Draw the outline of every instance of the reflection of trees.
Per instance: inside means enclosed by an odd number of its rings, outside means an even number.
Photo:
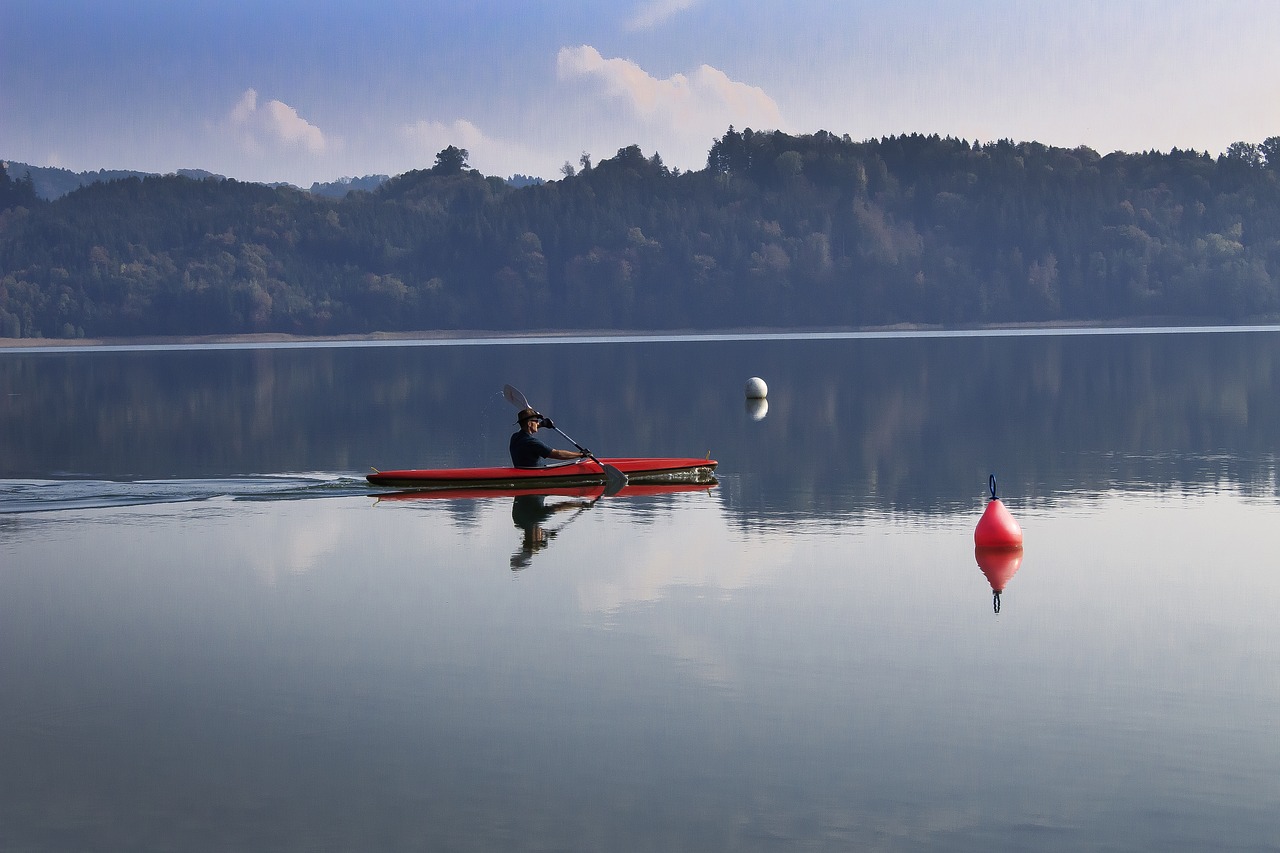
[[[363,472],[391,457],[409,464],[434,457],[436,462],[460,440],[446,424],[444,388],[433,390],[434,377],[400,369],[387,370],[371,350],[249,350],[227,351],[13,356],[0,360],[0,391],[9,401],[0,416],[0,476],[44,476],[57,472],[126,478],[201,476],[321,470]],[[390,444],[405,448],[395,453],[384,450]],[[469,423],[467,435],[475,437],[478,431]]]
[[[509,380],[528,392],[576,437],[602,455],[702,455],[713,452],[735,513],[887,511],[937,512],[973,509],[993,470],[1012,504],[1110,488],[1115,482],[1149,483],[1158,488],[1223,480],[1272,495],[1275,447],[1280,433],[1280,336],[1267,333],[658,343],[26,355],[0,357],[0,476],[46,476],[57,471],[115,477],[213,476],[290,471],[342,471],[503,463],[512,417],[498,390]],[[768,418],[754,422],[743,409],[742,383],[758,373],[770,384]]]
[[[754,472],[765,485],[760,502],[778,509],[842,510],[850,495],[887,510],[929,511],[973,508],[990,471],[1000,472],[1008,494],[1018,502],[1052,498],[1056,491],[1089,492],[1132,481],[1161,487],[1223,479],[1269,490],[1279,418],[1274,386],[1280,340],[1269,334],[976,338],[736,345],[725,349],[730,363],[767,363],[771,405],[767,435],[740,469]],[[708,409],[684,415],[693,423],[715,423],[714,401],[706,397]],[[716,448],[722,463],[732,463],[731,450]]]

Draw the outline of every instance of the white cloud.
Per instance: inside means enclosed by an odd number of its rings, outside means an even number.
[[[656,78],[632,61],[619,58],[606,59],[594,47],[584,45],[574,48],[562,48],[557,55],[557,71],[561,80],[584,79],[595,81],[609,97],[624,101],[639,118],[704,137],[709,129],[720,132],[729,124],[759,128],[782,129],[783,121],[778,104],[761,88],[733,80],[722,71],[705,64],[688,74],[677,74],[664,79]]]
[[[465,149],[473,154],[485,145],[487,141],[483,133],[472,123],[464,119],[459,119],[449,123],[435,121],[421,120],[403,127],[402,132],[419,153],[429,153],[434,154],[450,145]]]
[[[626,22],[626,28],[632,31],[649,30],[665,22],[679,13],[695,6],[701,0],[651,0],[641,6],[632,17]]]
[[[230,115],[231,122],[236,125],[243,125],[250,121],[257,109],[257,92],[252,87],[245,91],[240,100],[233,109]]]
[[[296,109],[278,100],[271,100],[259,106],[257,91],[251,88],[246,90],[228,116],[229,124],[238,137],[243,147],[251,153],[258,154],[273,150],[302,148],[312,154],[323,155],[332,147],[332,143],[319,128],[302,118]]]

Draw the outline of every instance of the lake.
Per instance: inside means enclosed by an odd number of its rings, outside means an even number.
[[[1280,535],[1280,328],[961,334],[715,336],[285,347],[0,351],[0,850],[678,850],[1280,850],[1280,571],[1275,544]],[[515,413],[500,391],[511,382],[568,434],[601,456],[708,456],[720,462],[714,487],[586,500],[556,496],[534,539],[513,498],[451,499],[404,495],[365,484],[370,469],[504,465]],[[980,563],[972,540],[991,476],[1025,534],[1025,549],[1002,564]],[[751,406],[742,389],[753,375],[769,383],[767,406]]]

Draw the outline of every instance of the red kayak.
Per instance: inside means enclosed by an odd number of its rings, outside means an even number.
[[[420,489],[514,489],[571,486],[592,486],[606,483],[606,474],[601,465],[589,458],[535,468],[506,467],[380,471],[367,475],[367,480],[373,485]],[[676,483],[711,484],[715,482],[714,471],[717,461],[709,459],[685,458],[606,458],[599,461],[625,474],[629,484]]]

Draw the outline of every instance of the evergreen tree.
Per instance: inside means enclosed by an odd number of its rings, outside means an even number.
[[[431,170],[432,174],[439,176],[457,175],[469,168],[467,161],[470,155],[466,149],[461,149],[450,145],[436,154],[435,164]]]
[[[0,210],[16,207],[24,207],[29,208],[35,206],[38,200],[34,187],[34,182],[29,172],[17,180],[13,180],[8,173],[8,164],[0,161]]]

